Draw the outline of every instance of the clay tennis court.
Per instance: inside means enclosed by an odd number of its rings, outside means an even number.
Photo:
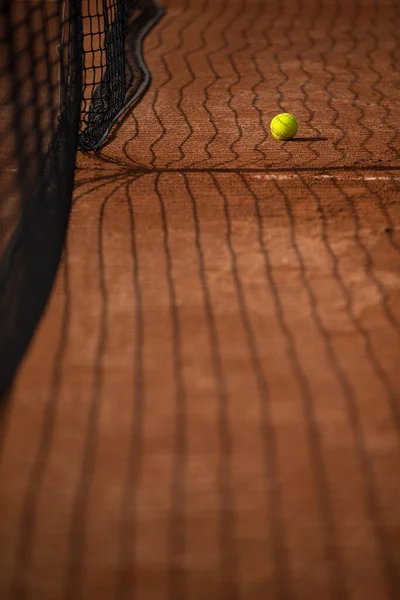
[[[165,16],[146,39],[144,55],[154,82],[141,103],[120,122],[101,151],[79,155],[68,240],[52,297],[0,418],[0,596],[2,600],[220,600],[383,600],[400,597],[400,95],[400,4],[395,0],[169,0]],[[295,141],[277,143],[269,133],[269,122],[278,112],[293,112],[301,125]]]

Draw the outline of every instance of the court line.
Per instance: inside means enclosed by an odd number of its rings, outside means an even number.
[[[163,167],[134,168],[127,165],[126,171],[130,171],[139,172],[144,174],[157,173],[218,173],[222,174],[237,173],[250,174],[255,173],[268,175],[272,175],[276,173],[285,173],[295,175],[298,173],[315,173],[319,175],[330,174],[337,176],[336,173],[347,172],[353,173],[362,172],[378,172],[391,173],[400,171],[400,166],[382,166],[378,165],[358,166],[320,167],[266,167],[262,168],[258,167],[234,167],[230,168],[218,167],[213,166],[200,168],[194,167],[181,167],[177,168]]]
[[[338,175],[333,175],[323,174],[321,175],[311,175],[312,179],[332,179],[348,181],[389,181],[400,180],[400,177],[391,176],[367,176],[345,177]],[[302,175],[295,173],[291,174],[284,175],[276,174],[256,174],[253,176],[257,179],[272,180],[286,180],[297,179],[302,178]]]
[[[154,169],[141,168],[133,170],[137,173],[145,174],[156,173],[180,173],[201,172],[210,173],[214,172],[223,173],[254,173],[255,179],[272,180],[280,180],[278,181],[298,179],[302,177],[299,173],[310,172],[313,179],[331,179],[350,181],[400,181],[400,176],[391,175],[391,176],[384,175],[380,176],[364,175],[343,177],[340,173],[332,174],[312,174],[312,169],[274,169],[266,171],[261,169],[213,169],[194,169],[190,168],[172,169],[164,168]],[[378,170],[378,167],[369,167],[364,169],[356,168],[352,168],[352,170]],[[19,169],[5,169],[4,172],[13,173],[17,173]],[[390,167],[390,171],[397,171],[398,167]],[[283,170],[286,174],[281,174]]]

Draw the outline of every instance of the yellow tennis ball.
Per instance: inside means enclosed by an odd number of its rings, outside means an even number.
[[[289,140],[293,138],[296,134],[298,130],[298,124],[296,118],[292,115],[288,113],[283,113],[276,116],[272,119],[270,127],[273,137],[278,140]]]

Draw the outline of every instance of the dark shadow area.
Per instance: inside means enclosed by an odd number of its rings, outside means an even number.
[[[10,386],[6,392],[0,397],[0,460],[3,453],[4,444],[6,436],[6,432],[9,420],[11,402],[10,402],[12,391],[12,386]]]
[[[326,137],[296,137],[289,140],[285,140],[288,142],[311,142],[322,141],[326,141],[329,139]]]

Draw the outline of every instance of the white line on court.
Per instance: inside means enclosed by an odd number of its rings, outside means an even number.
[[[396,181],[400,180],[400,177],[378,176],[352,176],[352,177],[341,175],[315,175],[307,173],[297,174],[299,173],[287,174],[270,174],[267,173],[263,174],[256,174],[253,176],[257,179],[270,180],[286,180],[303,178],[307,177],[313,179],[335,179],[349,181]]]

